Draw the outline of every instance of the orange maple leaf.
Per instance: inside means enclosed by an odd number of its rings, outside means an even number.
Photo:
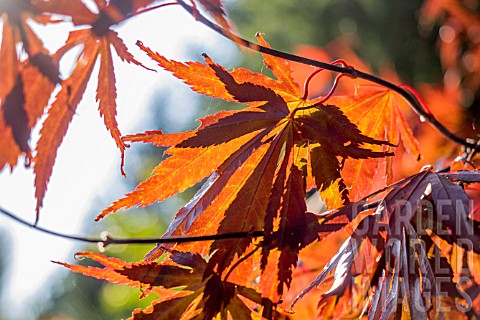
[[[37,204],[37,219],[52,171],[58,149],[65,135],[77,107],[81,100],[97,59],[101,59],[96,98],[99,103],[99,111],[107,129],[115,141],[122,154],[122,160],[125,147],[116,119],[116,92],[114,68],[112,57],[112,46],[121,60],[141,66],[144,66],[134,58],[115,31],[111,30],[112,26],[126,19],[137,10],[153,1],[111,1],[107,3],[103,1],[97,1],[98,13],[90,12],[82,2],[77,0],[67,2],[60,0],[41,1],[40,7],[49,12],[64,15],[71,15],[74,24],[89,24],[90,27],[73,31],[70,34],[65,45],[58,50],[57,54],[62,54],[79,45],[83,45],[83,49],[77,59],[75,68],[69,78],[62,82],[62,88],[56,97],[49,110],[40,132],[41,135],[36,147],[36,154],[34,160],[35,181]]]
[[[346,78],[339,82],[338,89],[329,102],[339,107],[352,122],[366,135],[379,140],[387,140],[398,146],[402,145],[407,152],[412,155],[413,162],[417,163],[420,157],[420,149],[418,141],[413,135],[405,115],[409,116],[413,113],[406,100],[393,91],[378,85],[374,85],[364,79],[350,79]],[[355,201],[366,195],[374,186],[383,187],[393,182],[393,162],[403,162],[403,155],[396,151],[395,156],[382,159],[348,159],[345,163],[342,173],[349,193],[350,200]],[[299,47],[298,53],[315,59],[334,59],[341,58],[359,70],[371,72],[371,68],[360,59],[351,48],[349,43],[343,38],[337,38],[321,48]],[[311,80],[310,91],[325,91],[325,77],[320,75]],[[393,70],[386,69],[382,71],[383,78],[388,79],[393,82],[399,82],[399,78]],[[301,75],[312,72],[312,68],[303,65],[298,67]],[[367,146],[376,151],[382,150],[381,146]],[[330,208],[338,207],[338,203],[331,203]],[[386,150],[393,151],[392,147]]]
[[[267,234],[276,234],[273,238],[265,238],[270,250],[264,253],[264,266],[281,261],[280,268],[274,267],[280,280],[276,288],[265,294],[269,299],[278,301],[284,286],[289,284],[291,276],[291,267],[295,265],[299,249],[303,246],[308,233],[307,226],[309,218],[305,207],[306,178],[303,168],[308,162],[301,163],[297,154],[308,154],[312,161],[322,161],[321,165],[333,170],[334,174],[327,174],[316,166],[311,171],[320,190],[325,190],[340,179],[341,159],[354,158],[385,157],[388,153],[361,148],[361,144],[390,145],[387,141],[368,138],[335,106],[322,104],[315,100],[303,100],[298,84],[292,79],[290,64],[282,59],[265,56],[265,62],[278,80],[240,68],[229,72],[205,55],[207,64],[191,62],[185,64],[169,60],[138,43],[141,48],[162,67],[168,70],[191,86],[193,90],[214,97],[245,103],[250,106],[242,110],[227,111],[206,117],[198,129],[182,133],[164,134],[158,130],[125,137],[126,142],[138,141],[152,143],[157,146],[170,146],[166,153],[172,155],[154,169],[152,176],[140,184],[135,190],[102,211],[97,220],[120,209],[138,206],[147,206],[178,193],[208,177],[207,181],[188,205],[181,209],[165,235],[189,234],[194,235],[267,229]],[[208,272],[229,273],[228,267],[237,259],[246,253],[251,244],[249,239],[214,241],[209,248],[204,245],[181,245],[182,250],[206,254],[215,250],[216,254],[209,260]],[[240,283],[245,283],[252,270],[241,275],[231,277]],[[282,241],[273,240],[278,235]],[[269,253],[276,253],[269,260]],[[341,194],[338,188],[335,196]],[[267,45],[260,36],[261,43]]]
[[[406,101],[397,94],[390,90],[379,86],[357,86],[354,96],[335,96],[331,98],[330,102],[336,104],[352,122],[356,124],[363,133],[373,138],[387,140],[396,145],[402,144],[409,153],[419,160],[420,156],[419,144],[412,132],[401,110],[407,110],[409,107]],[[372,181],[377,174],[381,174],[382,186],[392,183],[393,178],[392,165],[394,157],[389,157],[384,159],[357,159],[347,160],[343,169],[345,183],[349,189],[349,194],[352,200],[357,200],[369,193],[372,185]],[[380,161],[384,161],[384,171],[379,173]],[[371,149],[377,151],[382,150],[381,146],[370,146]],[[389,146],[387,151],[392,151]]]

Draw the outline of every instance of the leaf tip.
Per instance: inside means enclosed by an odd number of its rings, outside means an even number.
[[[98,222],[99,221],[106,217],[106,216],[116,212],[117,211],[122,207],[116,207],[114,202],[113,204],[106,208],[101,211],[97,216],[94,221]]]
[[[36,215],[35,216],[35,220],[33,226],[36,227],[37,227],[39,221],[40,215],[40,211],[43,205],[43,197],[41,198],[37,198],[37,203],[35,211]]]
[[[212,65],[214,64],[213,60],[209,57],[207,53],[203,53],[201,54],[204,58],[206,63],[211,66]]]
[[[125,154],[123,149],[121,152],[121,161],[120,170],[123,177],[126,178],[126,173],[124,169],[125,163]]]
[[[33,158],[31,150],[27,150],[29,151],[25,154],[25,158],[24,165],[26,169],[30,168],[32,164]]]

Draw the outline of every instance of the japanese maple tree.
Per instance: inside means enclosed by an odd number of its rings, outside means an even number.
[[[4,79],[0,85],[0,168],[14,167],[23,155],[34,167],[38,219],[58,150],[98,60],[97,108],[123,159],[127,145],[140,142],[164,148],[167,156],[144,182],[100,212],[97,221],[120,210],[153,205],[200,183],[201,187],[187,204],[179,209],[164,235],[148,242],[159,242],[142,261],[128,262],[99,253],[82,252],[77,255],[98,262],[102,267],[58,263],[80,274],[139,289],[140,299],[151,294],[159,297],[147,308],[134,310],[130,319],[264,319],[315,317],[320,318],[366,317],[370,319],[410,318],[425,319],[480,316],[480,227],[477,207],[479,174],[476,169],[478,142],[455,134],[436,118],[439,98],[461,87],[425,88],[419,93],[407,85],[401,85],[393,70],[378,77],[349,49],[338,50],[342,57],[329,63],[315,59],[316,55],[329,59],[333,47],[300,49],[298,56],[273,49],[259,32],[255,44],[236,35],[220,0],[200,0],[167,2],[148,0],[94,0],[97,10],[92,12],[81,0],[0,0],[0,12],[3,23],[0,69]],[[272,76],[242,68],[227,69],[203,53],[204,62],[182,62],[164,56],[139,40],[136,45],[157,64],[199,94],[243,105],[240,109],[222,111],[203,117],[196,129],[171,134],[156,130],[121,136],[116,119],[116,80],[112,57],[114,51],[123,61],[145,68],[130,52],[112,27],[129,18],[168,5],[178,5],[191,14],[193,18],[239,45],[259,52]],[[458,60],[462,50],[479,59],[479,40],[470,28],[480,28],[479,16],[467,6],[440,0],[426,0],[421,13],[427,19],[439,19],[448,27],[460,30],[454,44],[440,43],[441,63],[463,75],[467,89],[479,92],[478,63],[465,71]],[[28,24],[30,19],[47,24],[68,19],[77,27],[58,51],[50,55]],[[70,77],[61,80],[58,65],[64,55],[78,45],[82,47]],[[30,132],[45,113],[34,151],[29,146]],[[135,243],[135,239],[108,238],[96,240],[105,246],[117,243]],[[441,144],[450,144],[455,152],[442,155],[432,149]],[[307,199],[322,199],[322,209],[307,206]],[[437,136],[425,156],[422,147],[432,134]],[[293,68],[302,69],[304,77],[299,79]],[[442,166],[430,165],[442,156]],[[330,86],[329,90],[318,90],[317,86]],[[48,105],[55,88],[59,91]]]

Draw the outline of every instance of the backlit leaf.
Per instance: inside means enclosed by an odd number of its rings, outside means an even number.
[[[251,319],[256,312],[244,303],[249,301],[258,307],[262,305],[268,306],[272,303],[261,298],[255,290],[235,285],[222,279],[217,275],[212,275],[206,279],[202,278],[207,264],[200,256],[188,253],[176,252],[172,254],[171,259],[167,259],[160,263],[152,261],[148,262],[128,263],[116,258],[110,258],[97,253],[81,252],[76,255],[77,257],[88,258],[100,263],[104,268],[69,264],[56,262],[74,271],[91,277],[146,290],[142,295],[152,292],[161,297],[144,310],[140,309],[135,309],[130,319],[190,319],[194,315],[206,319],[211,319],[220,314],[225,314],[229,311],[232,316],[239,314],[248,315]],[[178,288],[175,290],[168,290],[171,288]]]
[[[76,67],[69,78],[62,83],[62,90],[58,93],[54,102],[48,111],[48,115],[44,122],[40,132],[41,136],[36,147],[37,154],[34,160],[35,164],[34,167],[37,204],[37,218],[40,209],[43,203],[43,200],[52,171],[56,156],[57,150],[61,143],[84,92],[93,69],[99,50],[98,46],[94,40],[85,43],[87,44],[80,55]],[[83,36],[83,33],[78,34]]]
[[[89,28],[79,29],[71,32],[65,45],[58,50],[57,55],[61,56],[78,45],[83,45],[83,49],[72,75],[62,83],[62,88],[48,112],[47,117],[40,132],[41,136],[37,144],[35,162],[35,181],[37,204],[37,219],[44,198],[55,160],[56,154],[85,90],[98,57],[100,57],[100,69],[98,79],[96,99],[99,103],[98,109],[107,129],[113,138],[122,155],[122,166],[121,170],[123,174],[123,155],[125,148],[116,119],[116,83],[111,47],[115,49],[121,60],[143,66],[128,51],[126,47],[115,31],[109,30],[112,26],[126,19],[134,12],[154,1],[126,1],[114,0],[107,2],[97,2],[99,13],[90,12],[81,1],[72,1],[71,6],[62,0],[50,0],[39,4],[44,11],[71,17],[73,22],[80,25],[89,24]]]
[[[396,145],[400,144],[400,138],[403,145],[415,158],[420,158],[419,146],[400,109],[405,108],[406,102],[396,94],[389,90],[377,86],[361,86],[356,88],[355,96],[338,96],[332,97],[331,102],[337,104],[340,108],[351,121],[356,124],[363,134],[378,140],[387,140]],[[379,160],[373,159],[360,159],[356,160],[347,160],[343,169],[345,182],[349,189],[349,193],[353,201],[367,195],[371,187],[373,179],[379,167]],[[391,166],[392,158],[387,158],[385,167],[387,171],[381,174],[382,179],[386,184],[390,184],[393,178],[391,170]],[[382,150],[381,146],[371,146],[372,149],[377,151]]]
[[[243,69],[235,69],[229,72],[205,55],[206,64],[196,63],[182,63],[170,60],[150,50],[141,43],[136,43],[161,66],[186,82],[193,90],[214,97],[247,104],[246,109],[222,112],[204,118],[197,129],[188,132],[165,134],[159,130],[125,137],[125,141],[149,142],[157,146],[171,147],[164,152],[170,156],[155,168],[151,177],[139,184],[137,188],[104,210],[96,219],[102,218],[122,208],[149,205],[178,193],[208,177],[204,185],[189,203],[177,213],[165,236],[218,234],[265,229],[266,235],[263,243],[262,260],[261,295],[276,303],[291,283],[291,271],[296,264],[300,249],[316,239],[321,228],[316,218],[306,212],[305,196],[307,190],[305,173],[310,172],[321,191],[330,190],[332,198],[346,199],[346,194],[339,194],[343,185],[340,177],[341,163],[348,158],[360,159],[388,156],[381,148],[377,152],[361,147],[365,144],[390,145],[386,141],[365,136],[335,105],[327,105],[303,99],[298,84],[293,80],[289,63],[282,59],[265,57],[265,62],[272,70],[277,80]],[[167,248],[210,256],[203,278],[213,280],[220,274],[240,286],[251,282],[255,274],[253,269],[259,257],[249,238],[212,241],[208,243],[181,244]],[[159,246],[147,255],[150,260],[157,258],[163,251]],[[213,311],[206,310],[204,315],[211,316],[220,307],[213,307]],[[218,294],[207,290],[204,294],[209,298]],[[232,294],[227,285],[224,296]],[[230,300],[226,298],[222,305],[227,305]],[[267,45],[261,37],[262,44]]]
[[[294,303],[315,287],[326,282],[329,274],[334,273],[334,281],[329,290],[324,292],[319,303],[324,308],[335,308],[337,314],[343,314],[342,303],[346,303],[345,299],[363,301],[367,291],[359,291],[354,282],[355,275],[362,274],[370,279],[363,287],[373,289],[369,318],[374,319],[387,319],[395,313],[418,319],[431,318],[428,306],[438,304],[434,317],[445,316],[445,309],[439,307],[452,302],[441,298],[441,292],[448,292],[449,296],[459,298],[466,296],[451,281],[457,281],[459,275],[465,276],[463,262],[464,253],[459,256],[454,251],[465,252],[469,255],[477,255],[480,248],[480,242],[473,229],[473,224],[466,213],[469,200],[464,190],[451,180],[456,180],[466,183],[478,181],[478,174],[473,172],[467,173],[463,172],[442,174],[429,171],[424,171],[387,187],[387,193],[383,196],[374,212],[359,215],[358,209],[365,205],[365,200],[329,213],[325,216],[325,221],[343,219],[348,221],[363,220],[356,226],[350,222],[354,229],[353,235],[345,241],[343,246],[324,268],[323,272],[292,302]],[[368,247],[374,248],[373,264],[354,262],[356,258],[365,259],[366,252],[359,253],[360,244],[368,239]],[[426,254],[430,249],[441,251],[446,258],[440,258],[440,253]],[[439,270],[446,270],[448,274],[441,274]],[[428,285],[419,285],[427,281]],[[426,210],[421,208],[427,204]],[[330,299],[333,294],[336,298]]]

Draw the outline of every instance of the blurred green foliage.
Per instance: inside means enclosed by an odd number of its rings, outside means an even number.
[[[418,81],[433,82],[441,76],[441,70],[437,55],[434,50],[437,32],[419,29],[417,17],[423,1],[419,0],[399,1],[391,0],[380,1],[376,0],[318,0],[314,1],[292,0],[271,0],[267,1],[246,0],[233,2],[229,10],[230,16],[240,33],[250,40],[254,40],[255,32],[263,32],[267,41],[274,47],[283,50],[294,51],[296,46],[303,44],[320,47],[324,45],[338,37],[348,37],[359,56],[376,70],[382,64],[392,62],[404,82],[412,84]]]

